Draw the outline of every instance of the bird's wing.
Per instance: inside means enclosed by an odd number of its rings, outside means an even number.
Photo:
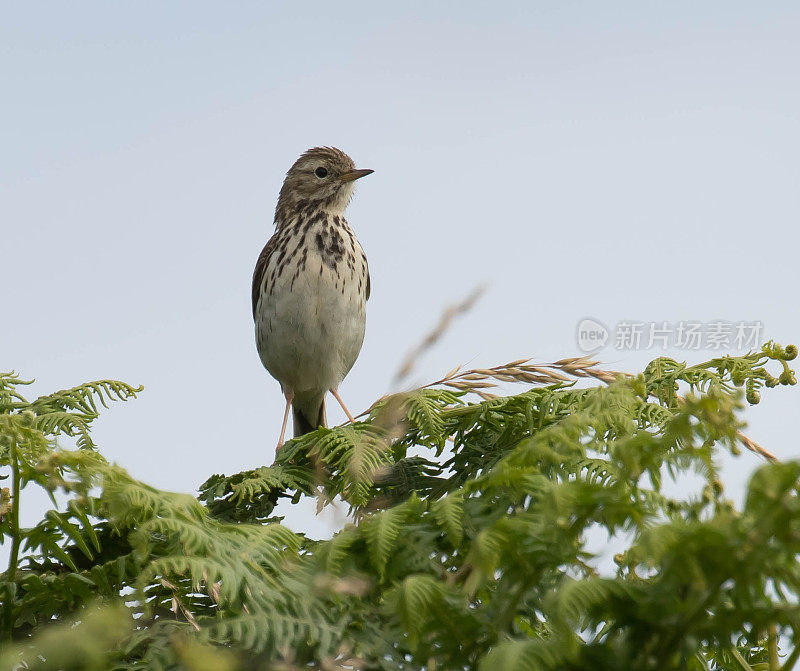
[[[366,296],[365,300],[369,300],[371,292],[371,284],[369,271],[367,268],[366,279]]]
[[[267,289],[263,285],[270,258],[276,249],[278,241],[278,236],[276,232],[267,242],[258,258],[253,274],[252,289],[252,307],[254,320],[259,297],[262,291]]]

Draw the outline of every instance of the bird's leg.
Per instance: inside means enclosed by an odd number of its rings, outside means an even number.
[[[347,408],[339,394],[337,389],[330,389],[331,392],[340,405],[344,411],[348,418],[351,423],[355,423],[355,419]]]
[[[283,389],[286,401],[285,410],[282,425],[280,436],[276,449],[276,452],[283,446],[286,427],[293,397],[294,395],[293,390],[289,390]]]

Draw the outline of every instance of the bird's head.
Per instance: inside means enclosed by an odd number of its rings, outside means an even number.
[[[333,212],[343,212],[352,196],[355,180],[372,173],[369,169],[356,169],[355,164],[349,156],[340,150],[332,147],[318,147],[310,149],[300,156],[288,171],[281,190],[276,211],[276,222],[286,221],[300,210],[310,206],[321,207]]]

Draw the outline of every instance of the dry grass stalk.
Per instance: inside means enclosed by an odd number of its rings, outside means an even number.
[[[462,372],[461,365],[451,370],[442,378],[419,387],[421,389],[442,386],[478,395],[484,400],[492,400],[499,396],[485,390],[496,388],[499,382],[551,385],[571,381],[575,378],[595,379],[608,384],[612,382],[619,376],[628,375],[622,372],[603,370],[596,367],[600,364],[586,356],[561,359],[551,363],[530,364],[531,358],[519,359],[496,367],[469,369]],[[400,431],[403,427],[398,424],[402,419],[402,393],[382,396],[357,417],[368,415],[376,406],[388,399],[396,398],[398,401],[387,407],[386,414],[390,417],[389,424],[397,423]]]
[[[476,394],[485,400],[490,400],[498,396],[484,390],[497,387],[499,382],[552,385],[571,381],[575,378],[594,379],[609,384],[625,373],[598,369],[599,362],[583,356],[562,359],[556,362],[549,363],[531,364],[531,358],[521,359],[490,368],[480,368],[463,371],[458,367],[452,370],[442,378],[423,387],[443,386]]]
[[[470,310],[485,291],[485,285],[479,285],[460,303],[447,307],[441,315],[439,321],[433,330],[428,333],[419,344],[410,351],[399,368],[394,378],[394,384],[398,383],[407,377],[413,369],[419,357],[436,343],[448,329],[456,317]]]
[[[737,431],[737,436],[742,444],[749,450],[773,462],[777,462],[778,458],[755,441],[751,439],[740,431]]]

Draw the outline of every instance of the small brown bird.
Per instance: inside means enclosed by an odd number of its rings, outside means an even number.
[[[350,420],[355,421],[338,393],[338,387],[355,363],[362,345],[365,331],[365,306],[370,294],[370,280],[366,255],[343,214],[352,196],[354,181],[373,172],[367,169],[357,169],[351,158],[337,148],[319,147],[306,151],[289,169],[281,189],[275,213],[276,230],[259,256],[253,276],[252,302],[257,348],[264,367],[280,383],[286,402],[278,449],[283,445],[290,406],[293,412],[294,436],[298,437],[326,424],[325,395],[330,390]]]

